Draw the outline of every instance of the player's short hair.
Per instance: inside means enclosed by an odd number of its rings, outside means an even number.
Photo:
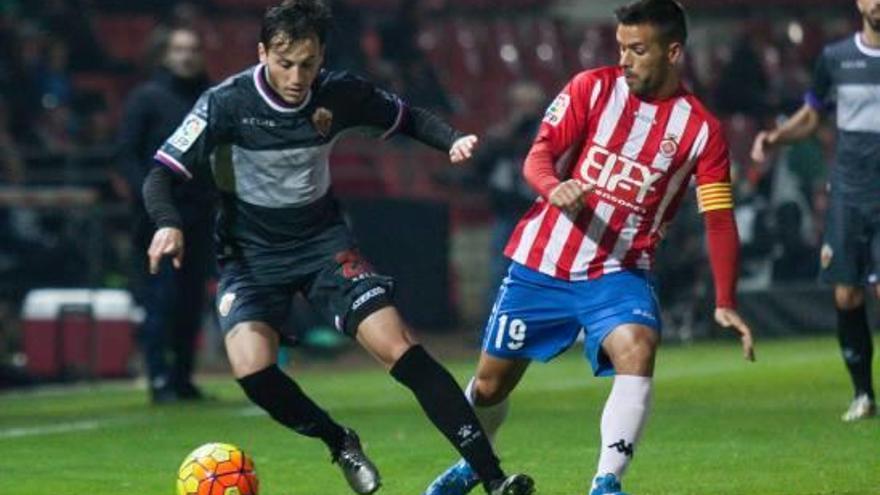
[[[677,42],[685,45],[687,38],[687,23],[684,9],[677,0],[640,0],[636,2],[626,5],[615,10],[615,14],[619,23],[623,25],[651,24],[658,28],[661,40],[666,43]]]
[[[260,37],[263,44],[268,48],[274,43],[286,43],[307,38],[313,35],[317,36],[321,44],[325,43],[326,36],[332,22],[332,14],[328,5],[322,0],[285,0],[279,5],[268,9],[263,17]]]

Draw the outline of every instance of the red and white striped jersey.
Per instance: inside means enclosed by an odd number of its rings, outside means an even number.
[[[681,87],[672,97],[661,100],[641,99],[630,93],[621,69],[616,66],[585,71],[576,75],[556,98],[548,109],[526,164],[548,158],[561,163],[556,175],[562,180],[573,178],[592,184],[594,188],[586,196],[584,209],[572,219],[541,196],[519,222],[506,247],[505,254],[514,261],[546,274],[566,280],[592,279],[626,268],[649,269],[664,226],[675,214],[694,174],[697,178],[700,212],[733,208],[728,148],[719,122],[692,93]],[[567,160],[558,159],[569,152]]]

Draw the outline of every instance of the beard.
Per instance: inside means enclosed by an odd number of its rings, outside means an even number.
[[[880,33],[880,17],[876,17],[876,18],[866,14],[863,16],[866,21],[872,30],[876,33]]]

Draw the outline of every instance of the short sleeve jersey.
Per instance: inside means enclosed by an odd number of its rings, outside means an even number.
[[[836,165],[832,168],[831,181],[832,194],[844,201],[863,206],[880,206],[880,49],[867,47],[862,40],[860,32],[852,36],[826,46],[816,64],[812,86],[805,98],[806,103],[820,111],[835,107],[838,132],[836,148]]]

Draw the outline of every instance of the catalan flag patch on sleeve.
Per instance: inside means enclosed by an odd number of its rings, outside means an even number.
[[[734,205],[731,183],[711,183],[697,186],[697,198],[700,213],[704,213],[709,211],[725,209],[733,209]]]

